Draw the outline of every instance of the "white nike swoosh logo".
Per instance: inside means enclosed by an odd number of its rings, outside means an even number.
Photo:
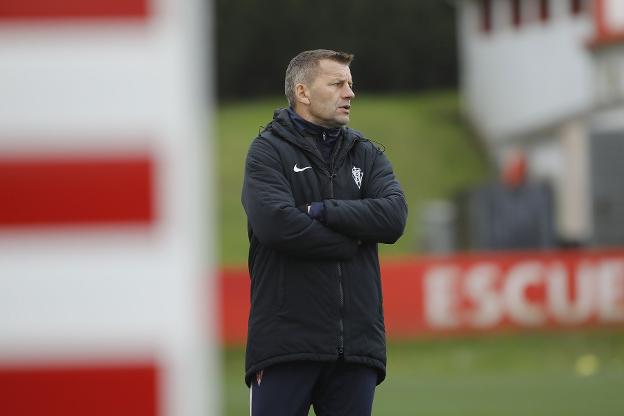
[[[298,168],[296,163],[294,166],[294,172],[301,172],[306,170],[307,169],[311,169],[311,166],[309,166],[302,168]]]

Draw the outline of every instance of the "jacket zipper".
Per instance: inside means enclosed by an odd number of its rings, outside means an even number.
[[[339,332],[339,336],[337,350],[339,357],[344,357],[344,321],[343,317],[344,313],[344,290],[342,278],[342,267],[341,262],[337,263],[338,280],[339,302],[339,315],[340,315],[338,323]],[[334,185],[333,183],[336,176],[334,169],[333,163],[331,163],[330,170],[328,173],[330,184],[330,195],[333,199],[334,195]],[[323,131],[323,140],[325,140],[325,134]]]
[[[339,295],[340,314],[339,323],[339,340],[338,347],[337,351],[339,356],[344,356],[344,324],[343,320],[344,308],[344,292],[342,278],[342,269],[341,264],[342,263],[338,262],[338,273]]]

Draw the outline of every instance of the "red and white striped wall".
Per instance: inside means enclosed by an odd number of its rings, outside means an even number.
[[[209,75],[204,58],[211,49],[205,1],[196,0],[2,0],[0,6],[0,415],[108,415],[125,416],[203,415],[217,413],[215,338],[214,306],[211,252],[210,194],[209,99],[205,81]]]

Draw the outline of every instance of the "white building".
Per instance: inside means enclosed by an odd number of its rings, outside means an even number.
[[[521,147],[527,151],[531,178],[549,180],[554,188],[558,235],[564,241],[599,245],[624,244],[624,227],[618,227],[618,222],[624,221],[624,197],[617,195],[617,179],[609,176],[624,175],[624,163],[619,163],[618,153],[624,160],[624,0],[457,0],[461,90],[464,111],[496,160],[500,161],[504,153],[511,147]]]

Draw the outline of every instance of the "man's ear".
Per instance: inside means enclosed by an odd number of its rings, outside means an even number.
[[[305,85],[300,83],[301,84],[296,84],[295,89],[295,96],[297,101],[303,104],[309,105],[310,104],[309,93],[308,89]]]

